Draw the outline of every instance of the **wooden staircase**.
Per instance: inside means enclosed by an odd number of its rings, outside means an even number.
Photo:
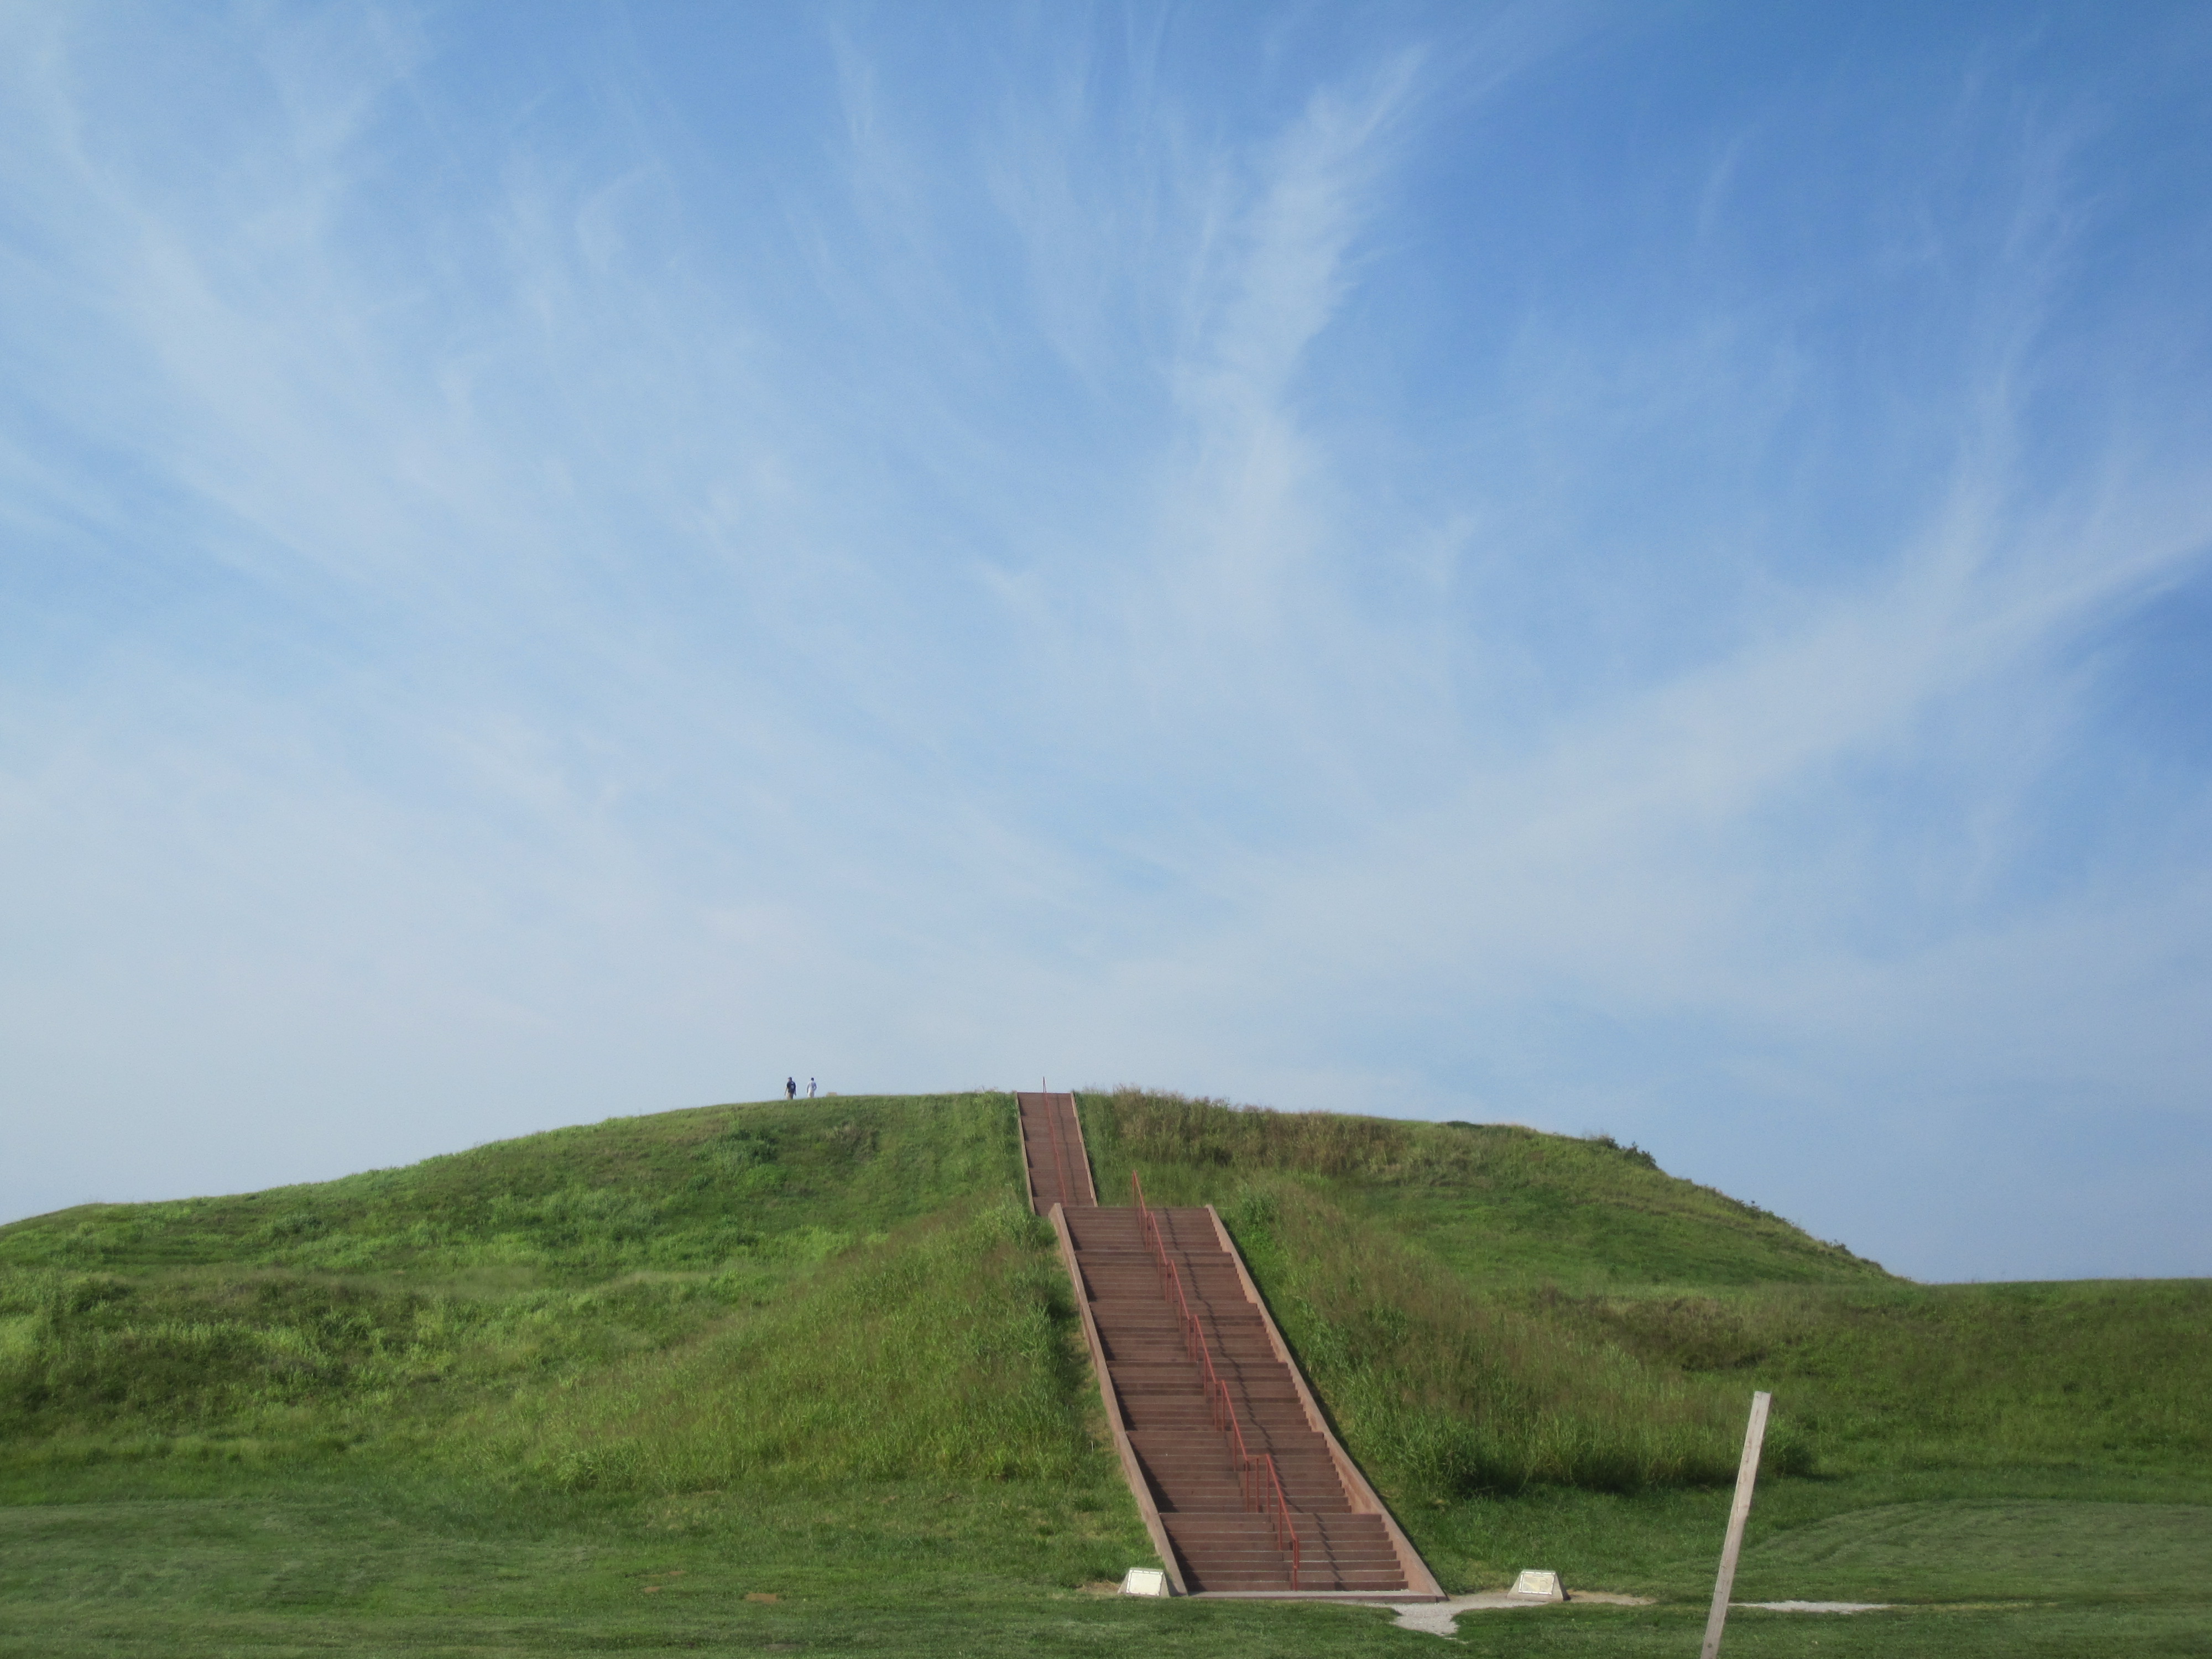
[[[1022,1093],[1018,1096],[1028,1188],[1035,1213],[1048,1216],[1054,1203],[1071,1207],[1097,1206],[1097,1197],[1072,1094]]]
[[[1134,1178],[1130,1207],[1097,1207],[1072,1095],[1024,1094],[1018,1098],[1032,1206],[1054,1220],[1075,1287],[1109,1425],[1149,1530],[1178,1592],[1194,1595],[1432,1600],[1443,1593],[1328,1426],[1213,1209],[1147,1207]]]

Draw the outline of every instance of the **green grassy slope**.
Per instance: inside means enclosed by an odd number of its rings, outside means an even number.
[[[1495,1582],[1533,1560],[1562,1566],[1580,1581],[1662,1589],[1692,1579],[1721,1487],[1733,1474],[1749,1393],[1764,1388],[1777,1396],[1765,1470],[1785,1477],[1760,1498],[1759,1534],[1874,1510],[1926,1516],[1951,1501],[2017,1517],[2051,1500],[2212,1499],[2212,1409],[2200,1382],[2212,1370],[2212,1281],[1922,1286],[1751,1206],[1665,1175],[1638,1150],[1510,1128],[1267,1113],[1126,1090],[1081,1102],[1102,1194],[1125,1194],[1133,1170],[1154,1201],[1217,1205],[1342,1434],[1447,1583]],[[1800,1586],[1824,1578],[1828,1589],[1753,1589],[1747,1595],[1851,1597],[1849,1572],[1812,1575],[1785,1552],[1776,1570]],[[2145,1560],[2172,1553],[2166,1530],[2132,1544]],[[2014,1561],[1994,1571],[2019,1589],[2032,1579]],[[1745,1582],[1756,1587],[1763,1556],[1753,1548]]]
[[[1156,1201],[1216,1203],[1353,1449],[1405,1501],[1421,1504],[1540,1483],[1614,1490],[1732,1477],[1747,1395],[1765,1388],[1778,1397],[1768,1459],[1778,1472],[2019,1463],[2212,1464],[2212,1418],[2191,1381],[2212,1358],[2212,1282],[1924,1287],[1911,1284],[1752,1206],[1665,1175],[1637,1150],[1516,1129],[1266,1113],[1126,1090],[1082,1103],[1102,1193],[1125,1194],[1133,1170]]]
[[[1043,1225],[1021,1211],[1011,1099],[971,1096],[708,1109],[556,1132],[317,1186],[171,1204],[86,1207],[0,1230],[0,1467],[127,1455],[272,1456],[400,1451],[515,1482],[665,1489],[745,1477],[941,1473],[1104,1478],[1091,1441],[1069,1300]]]
[[[1100,1427],[1068,1292],[1044,1228],[1024,1213],[1012,1098],[974,1095],[715,1107],[560,1131],[318,1186],[160,1205],[85,1207],[0,1228],[0,1652],[179,1650],[180,1629],[224,1630],[207,1650],[335,1644],[463,1651],[614,1645],[808,1643],[881,1650],[1018,1650],[1063,1641],[1218,1651],[1369,1650],[1364,1615],[1175,1609],[1171,1626],[1079,1589],[1149,1557]],[[1771,1387],[1780,1405],[1745,1577],[1753,1594],[1984,1597],[2028,1593],[2021,1561],[2073,1504],[2129,1561],[2189,1555],[2212,1492],[2212,1421],[2198,1386],[2212,1353],[2212,1285],[1914,1286],[1752,1207],[1666,1176],[1634,1149],[1515,1130],[1254,1112],[1127,1091],[1082,1100],[1102,1194],[1114,1202],[1139,1170],[1154,1201],[1218,1203],[1329,1410],[1448,1585],[1477,1587],[1538,1561],[1580,1581],[1692,1601],[1710,1564],[1748,1390]],[[1665,1608],[1603,1626],[1608,1645],[1680,1644]],[[2187,1625],[2162,1601],[2130,1627],[2148,1651]],[[1969,1544],[1931,1562],[1910,1546],[1948,1516]],[[1989,1628],[1946,1627],[1958,1652],[2026,1640]],[[2086,1608],[2135,1569],[2064,1592]],[[902,1601],[926,1588],[936,1621]]]
[[[0,1266],[138,1270],[211,1264],[339,1273],[391,1270],[418,1274],[520,1270],[543,1282],[586,1282],[621,1270],[683,1269],[823,1255],[961,1200],[1020,1185],[1020,1166],[1006,1095],[832,1099],[701,1108],[560,1129],[336,1181],[228,1197],[124,1206],[89,1205],[0,1227]]]
[[[1155,1202],[1230,1204],[1247,1188],[1292,1180],[1420,1244],[1425,1251],[1468,1279],[1487,1282],[1540,1280],[1586,1289],[1613,1285],[1881,1282],[1887,1275],[1840,1245],[1822,1243],[1782,1219],[1714,1190],[1665,1175],[1642,1150],[1503,1125],[1440,1124],[1324,1114],[1279,1114],[1146,1091],[1083,1097],[1084,1121],[1103,1202],[1127,1203],[1130,1172],[1140,1172]]]

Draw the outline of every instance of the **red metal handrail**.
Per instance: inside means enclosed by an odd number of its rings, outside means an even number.
[[[1301,1542],[1271,1453],[1250,1453],[1234,1408],[1233,1396],[1218,1373],[1204,1329],[1185,1296],[1179,1267],[1170,1255],[1156,1216],[1146,1202],[1139,1176],[1132,1171],[1132,1188],[1141,1233],[1154,1256],[1165,1296],[1178,1316],[1189,1357],[1200,1368],[1201,1384],[1215,1427],[1229,1435],[1246,1509],[1268,1513],[1278,1547],[1290,1553],[1290,1589],[1297,1589],[1302,1553]]]

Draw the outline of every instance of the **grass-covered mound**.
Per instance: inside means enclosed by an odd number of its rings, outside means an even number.
[[[709,1108],[558,1131],[315,1186],[163,1204],[90,1206],[0,1229],[0,1455],[14,1462],[184,1453],[246,1456],[399,1449],[506,1481],[669,1492],[763,1479],[953,1474],[1060,1479],[1099,1474],[1071,1305],[1044,1227],[1020,1213],[1015,1115],[1004,1095]],[[1544,1262],[1577,1282],[1607,1279],[1638,1259],[1671,1276],[1880,1281],[1879,1270],[1736,1203],[1664,1176],[1633,1151],[1525,1132],[1261,1113],[1128,1092],[1088,1103],[1106,1194],[1121,1196],[1130,1159],[1144,1164],[1162,1200],[1221,1200],[1322,1388],[1387,1485],[1425,1495],[1548,1483],[1615,1487],[1724,1478],[1733,1466],[1733,1400],[1639,1343],[1494,1292]],[[1805,1461],[1786,1419],[1776,1438],[1781,1468]]]
[[[398,1454],[519,1485],[680,1492],[750,1480],[935,1474],[1103,1480],[1069,1297],[1044,1225],[1020,1207],[1009,1098],[968,1096],[708,1109],[563,1130],[320,1185],[167,1204],[89,1206],[0,1229],[0,1459],[23,1464],[175,1454],[256,1459],[337,1452]]]
[[[1617,1490],[1733,1479],[1748,1393],[1767,1388],[1778,1396],[1766,1460],[1773,1472],[2097,1462],[2212,1466],[2212,1421],[2197,1381],[2212,1354],[2212,1281],[1931,1287],[1911,1285],[1758,1208],[1665,1174],[1639,1149],[1510,1127],[1269,1113],[1127,1090],[1082,1102],[1102,1194],[1126,1194],[1133,1169],[1156,1201],[1217,1204],[1350,1445],[1405,1500],[1425,1504],[1542,1485]]]
[[[250,1457],[398,1449],[503,1481],[669,1492],[773,1477],[1100,1477],[1089,1383],[1048,1231],[1020,1212],[1015,1115],[1006,1095],[712,1107],[561,1130],[314,1186],[151,1205],[88,1206],[0,1228],[0,1464],[183,1453]],[[1258,1110],[1128,1090],[1081,1100],[1103,1195],[1119,1200],[1139,1170],[1155,1201],[1218,1204],[1346,1440],[1388,1490],[1413,1505],[1541,1486],[1623,1490],[1729,1480],[1750,1389],[1774,1389],[1773,1470],[2212,1457],[2208,1418],[2191,1378],[2212,1324],[2208,1285],[1917,1287],[1751,1206],[1665,1174],[1639,1149],[1520,1129]]]
[[[466,1626],[453,1650],[736,1644],[1015,1652],[1071,1642],[1212,1652],[1367,1650],[1354,1616],[1189,1609],[1174,1626],[1077,1592],[1149,1553],[1108,1447],[1049,1231],[1023,1211],[1012,1099],[979,1094],[707,1108],[563,1130],[328,1183],[222,1199],[76,1209],[0,1229],[0,1546],[24,1570],[0,1583],[0,1616],[46,1633],[25,1651],[176,1650],[187,1627],[222,1651],[276,1644],[311,1617],[317,1645],[425,1647]],[[1538,1562],[1582,1582],[1693,1598],[1709,1565],[1751,1388],[1778,1395],[1769,1470],[1744,1571],[1747,1595],[1913,1595],[1960,1564],[1912,1553],[1931,1528],[1983,1540],[1975,1595],[2022,1593],[2002,1541],[2087,1503],[2114,1562],[2185,1555],[2212,1486],[2212,1437],[2203,1395],[2212,1302],[2206,1285],[1917,1287],[1751,1206],[1665,1175],[1638,1149],[1503,1127],[1266,1113],[1127,1090],[1081,1101],[1102,1194],[1117,1201],[1137,1169],[1155,1201],[1218,1204],[1328,1409],[1448,1586],[1476,1587]]]

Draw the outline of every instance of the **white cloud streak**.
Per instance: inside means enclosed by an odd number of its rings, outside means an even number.
[[[1449,422],[1325,396],[1366,286],[1414,260],[1413,165],[1547,62],[1553,37],[1511,11],[1474,43],[1395,41],[1322,65],[1263,121],[1209,112],[1166,31],[1046,39],[950,115],[860,16],[817,46],[833,98],[776,152],[818,159],[728,205],[668,131],[684,96],[606,87],[588,40],[548,80],[477,86],[434,26],[370,9],[167,27],[228,91],[214,124],[97,25],[19,16],[10,40],[0,459],[16,612],[0,729],[0,856],[21,872],[0,968],[21,1109],[11,1207],[335,1172],[557,1120],[764,1090],[803,1063],[843,1088],[1139,1078],[1260,1098],[1633,1132],[1667,1158],[1920,1272],[2203,1271],[2204,1239],[2180,1207],[2204,1151],[2172,1156],[2137,1224],[2049,1233],[2031,1218],[2055,1190],[2099,1190],[2072,1148],[2087,1122],[2167,1150],[2202,1133],[2212,920],[2201,776],[2130,773],[2110,747],[2083,644],[2203,574],[2212,488],[2124,432],[2054,473],[2038,440],[2083,210],[2058,143],[1982,187],[2033,206],[1996,257],[1932,225],[1972,337],[1912,383],[1951,456],[1866,477],[1909,505],[1889,545],[1808,563],[1790,489],[1719,518],[1655,453],[1765,453],[1842,356],[1789,307],[1592,320],[1540,304],[1464,361]],[[1685,194],[1686,234],[1711,260],[1753,163],[1727,142]],[[2004,1121],[2029,1140],[1939,1223],[1916,1203]],[[1806,465],[1890,465],[1873,437]]]

